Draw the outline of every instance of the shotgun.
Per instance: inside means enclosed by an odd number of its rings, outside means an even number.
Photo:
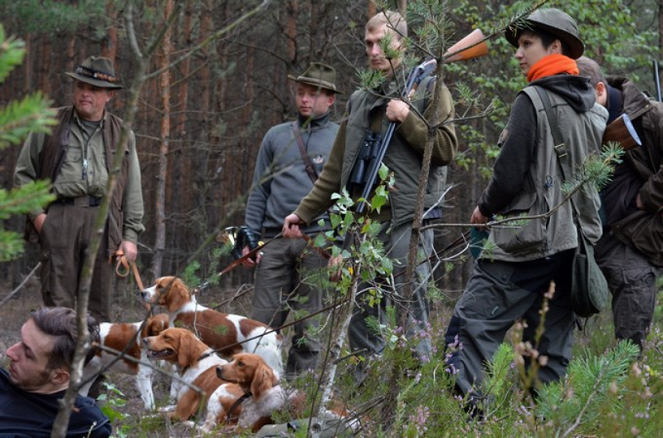
[[[371,158],[366,177],[355,175],[354,168],[352,182],[356,183],[361,179],[364,183],[360,202],[355,210],[359,214],[363,214],[369,196],[375,185],[378,173],[390,142],[398,122],[390,122],[383,138],[378,140],[377,151]],[[481,29],[477,29],[450,47],[444,55],[443,62],[452,62],[471,59],[485,55],[489,52]],[[406,99],[419,83],[435,70],[437,63],[435,59],[430,59],[412,69],[409,74],[401,94],[401,99]]]

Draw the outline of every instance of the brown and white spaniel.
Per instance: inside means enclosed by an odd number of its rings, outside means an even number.
[[[210,431],[218,423],[226,420],[225,412],[230,412],[233,405],[244,393],[241,387],[237,384],[221,381],[216,375],[216,367],[229,363],[215,354],[214,350],[197,338],[194,333],[182,328],[169,328],[157,336],[148,337],[143,340],[148,351],[149,358],[153,360],[165,360],[176,365],[181,382],[177,385],[176,404],[168,414],[171,419],[183,421],[189,420],[198,412],[202,413],[202,418],[206,418],[205,425]],[[235,417],[241,414],[241,405],[232,410]],[[202,392],[198,391],[192,387],[200,388]]]
[[[235,354],[243,352],[254,353],[262,357],[279,377],[283,372],[283,363],[281,347],[282,343],[282,337],[265,324],[243,316],[223,313],[208,308],[198,303],[182,280],[176,277],[169,276],[158,278],[153,286],[142,291],[144,301],[161,305],[167,309],[170,317],[170,327],[182,327],[189,328],[199,335],[201,340],[216,351],[220,356],[229,359]]]
[[[99,348],[91,361],[84,367],[81,381],[85,383],[79,390],[80,395],[87,395],[96,375],[106,370],[135,376],[136,385],[145,408],[152,411],[155,407],[155,403],[152,386],[153,368],[148,363],[147,351],[143,347],[142,339],[151,336],[156,336],[168,327],[169,322],[167,314],[160,314],[148,318],[145,322],[127,323],[100,323],[100,345],[119,352],[125,352],[122,358],[118,359],[118,355],[110,351]]]
[[[299,416],[303,410],[305,399],[304,394],[295,391],[288,393],[279,383],[279,378],[259,355],[247,353],[241,353],[234,356],[232,362],[218,366],[216,372],[219,379],[235,383],[239,385],[248,397],[241,405],[242,409],[238,421],[238,428],[250,429],[254,433],[267,424],[273,424],[272,415],[276,412],[286,409],[295,417]]]

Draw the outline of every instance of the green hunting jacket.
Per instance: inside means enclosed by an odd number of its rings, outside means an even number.
[[[348,103],[346,120],[342,123],[334,143],[329,159],[311,192],[301,202],[294,213],[308,224],[335,202],[331,198],[333,193],[340,193],[341,189],[346,188],[361,147],[369,129],[374,132],[380,131],[383,137],[389,123],[385,115],[386,106],[391,98],[398,98],[403,81],[390,80],[373,90],[358,90],[353,93]],[[436,109],[433,105],[434,78],[428,78],[422,82],[412,99],[413,107],[404,121],[396,129],[383,161],[394,175],[395,184],[389,195],[389,204],[373,215],[374,219],[382,221],[390,220],[396,225],[413,220],[424,151],[429,134],[428,126],[418,113],[431,122]],[[433,141],[432,160],[426,190],[424,210],[441,202],[446,181],[446,166],[452,161],[458,145],[453,124],[454,110],[451,96],[447,86],[442,86],[436,127],[432,129]],[[354,201],[360,196],[361,190],[354,190],[351,194]],[[395,77],[403,78],[396,73]]]

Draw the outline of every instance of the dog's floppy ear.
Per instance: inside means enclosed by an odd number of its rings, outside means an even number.
[[[257,400],[265,392],[270,389],[276,384],[278,380],[274,374],[273,370],[266,364],[262,361],[259,361],[257,368],[254,373],[251,385],[251,393]]]
[[[188,288],[180,278],[174,278],[167,286],[167,292],[161,296],[165,299],[160,305],[167,305],[168,311],[172,313],[184,306],[188,302],[192,299]],[[168,297],[166,301],[166,296]]]
[[[193,335],[189,336],[190,332],[189,332],[184,329],[179,329],[175,337],[177,340],[177,356],[178,364],[181,370],[189,366],[196,360],[194,348],[195,345],[192,341]]]

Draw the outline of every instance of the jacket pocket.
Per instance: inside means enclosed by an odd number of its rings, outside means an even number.
[[[505,219],[514,219],[496,227],[491,230],[491,236],[494,243],[501,249],[506,252],[515,253],[519,253],[541,248],[546,245],[547,237],[547,226],[548,218],[530,219],[518,219],[519,217],[536,216],[544,213],[548,210],[544,199],[541,199],[535,192],[522,194],[519,199],[506,209],[502,216]]]

